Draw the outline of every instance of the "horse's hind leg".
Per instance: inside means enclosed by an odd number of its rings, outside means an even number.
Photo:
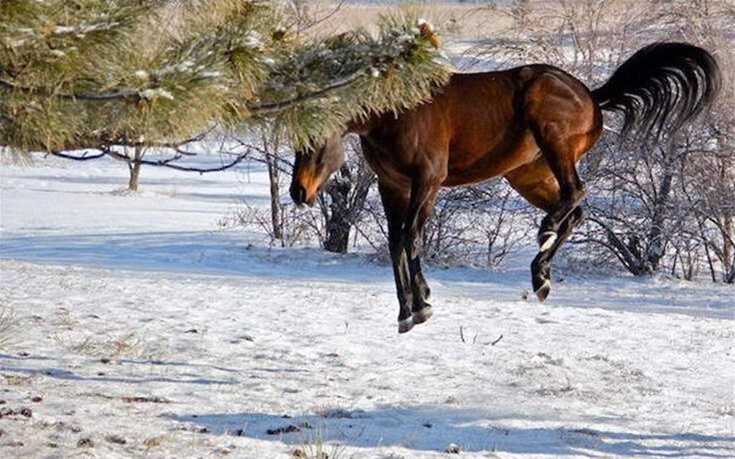
[[[399,305],[399,313],[398,317],[399,333],[404,333],[410,331],[414,325],[411,308],[413,297],[407,264],[406,254],[403,243],[403,230],[405,222],[404,217],[408,204],[408,198],[406,194],[388,187],[379,182],[379,189],[383,204],[388,226],[389,249],[394,273],[394,277]]]
[[[550,250],[555,244],[555,240],[559,238],[561,225],[579,204],[586,194],[584,186],[577,173],[576,163],[598,139],[602,131],[602,122],[600,112],[587,89],[578,81],[563,73],[551,71],[541,75],[532,82],[525,93],[524,107],[529,125],[546,164],[556,180],[558,192],[551,208],[545,209],[548,213],[542,222],[538,238],[541,253]],[[540,299],[545,299],[545,295],[539,294]]]
[[[551,280],[551,263],[558,250],[581,220],[583,213],[579,205],[583,193],[576,199],[565,198],[558,181],[548,164],[545,158],[541,157],[535,161],[525,165],[509,173],[505,176],[511,186],[533,205],[547,212],[547,216],[543,220],[538,234],[539,252],[531,264],[533,290],[540,300],[544,301],[550,292]]]
[[[576,215],[575,212],[586,193],[583,185],[577,174],[574,162],[574,155],[550,165],[559,186],[558,200],[548,212],[546,217],[542,220],[537,239],[539,246],[539,252],[531,266],[532,274],[533,288],[539,300],[543,302],[549,295],[551,284],[551,263],[556,252],[582,218],[582,214]]]
[[[541,253],[551,249],[555,244],[556,239],[560,237],[560,228],[569,215],[576,209],[586,194],[585,188],[578,175],[575,165],[576,152],[571,149],[567,149],[543,140],[536,140],[541,144],[542,152],[551,171],[558,184],[558,200],[548,211],[546,217],[542,220],[537,239]]]
[[[557,252],[576,227],[584,220],[584,211],[581,206],[577,206],[568,215],[557,230],[553,243],[548,248],[542,248],[532,262],[531,267],[533,289],[540,301],[544,301],[550,292],[551,282],[551,264]]]

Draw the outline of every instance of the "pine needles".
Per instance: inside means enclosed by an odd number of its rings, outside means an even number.
[[[439,53],[432,41],[432,36],[421,32],[416,18],[409,16],[384,18],[377,39],[361,29],[306,46],[287,57],[273,72],[264,93],[277,100],[300,100],[321,90],[323,96],[295,104],[278,115],[296,147],[305,147],[335,132],[343,131],[348,120],[366,118],[374,113],[399,112],[429,100],[435,91],[447,82],[450,74],[449,68],[438,62]]]
[[[436,38],[410,16],[385,18],[376,38],[361,29],[307,44],[291,37],[270,2],[228,0],[189,2],[173,7],[167,2],[88,0],[32,2],[9,0],[0,5],[0,144],[21,151],[57,151],[115,145],[145,146],[183,141],[217,126],[238,129],[265,118],[276,118],[296,146],[306,146],[344,128],[349,120],[363,118],[370,114],[404,110],[429,99],[434,91],[448,80],[449,70],[437,61]]]

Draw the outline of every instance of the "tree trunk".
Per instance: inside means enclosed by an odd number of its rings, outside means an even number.
[[[376,177],[367,167],[363,159],[358,158],[356,163],[350,166],[350,161],[346,162],[327,186],[325,191],[332,198],[329,207],[329,212],[325,212],[326,222],[326,235],[324,243],[324,249],[331,252],[340,253],[347,253],[351,228],[355,225],[364,209],[370,189]]]
[[[340,177],[330,183],[327,191],[332,201],[330,205],[330,214],[326,224],[326,238],[324,244],[324,249],[330,252],[339,253],[346,253],[348,248],[351,223],[349,217],[349,195],[352,188],[352,184],[349,179],[349,170],[346,170],[348,165],[343,165],[339,172]]]
[[[730,271],[724,276],[724,282],[727,284],[734,284],[735,282],[735,262],[732,263],[734,264],[730,267]]]
[[[676,147],[673,146],[663,153],[666,155],[665,162],[663,169],[663,175],[653,206],[654,206],[649,233],[647,238],[648,242],[646,249],[644,261],[650,268],[650,272],[656,272],[665,253],[665,248],[667,240],[664,230],[664,226],[670,213],[668,208],[670,203],[670,198],[673,179],[675,171],[673,163],[675,159],[676,152],[671,150]]]
[[[270,186],[270,197],[271,219],[273,238],[279,240],[283,241],[282,208],[281,209],[279,182],[279,171],[277,162],[278,158],[275,152],[267,157],[267,163]]]
[[[640,251],[638,238],[634,235],[630,235],[627,243],[613,231],[611,227],[606,224],[600,219],[593,217],[588,219],[601,227],[606,234],[607,245],[628,271],[635,276],[651,275],[650,266],[643,262]]]
[[[141,161],[144,155],[144,151],[142,147],[137,146],[134,150],[134,159],[128,162],[129,174],[128,190],[134,192],[138,191],[138,187],[140,172],[142,164]]]
[[[734,249],[731,238],[735,233],[733,229],[733,222],[734,218],[729,205],[721,206],[723,217],[722,233],[723,245],[722,249],[723,255],[723,279],[725,283],[732,284],[735,279],[735,254],[733,254]],[[732,158],[732,154],[730,158],[724,157],[720,160],[719,183],[728,183],[728,178],[732,175],[729,170],[733,163],[728,159]],[[728,267],[727,265],[732,259],[732,264]]]

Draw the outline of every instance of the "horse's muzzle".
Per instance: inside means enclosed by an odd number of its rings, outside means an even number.
[[[300,205],[304,204],[306,197],[306,191],[304,187],[300,185],[293,183],[290,188],[290,195],[292,199],[295,204]]]

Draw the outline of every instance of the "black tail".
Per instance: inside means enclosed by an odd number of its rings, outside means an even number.
[[[666,129],[673,132],[710,105],[719,91],[721,82],[720,70],[713,56],[704,49],[689,44],[677,43],[654,43],[639,50],[619,67],[603,86],[591,92],[601,109],[619,112],[624,116],[623,135],[629,134],[635,124],[635,135],[645,138],[650,137],[659,138],[662,130]]]

